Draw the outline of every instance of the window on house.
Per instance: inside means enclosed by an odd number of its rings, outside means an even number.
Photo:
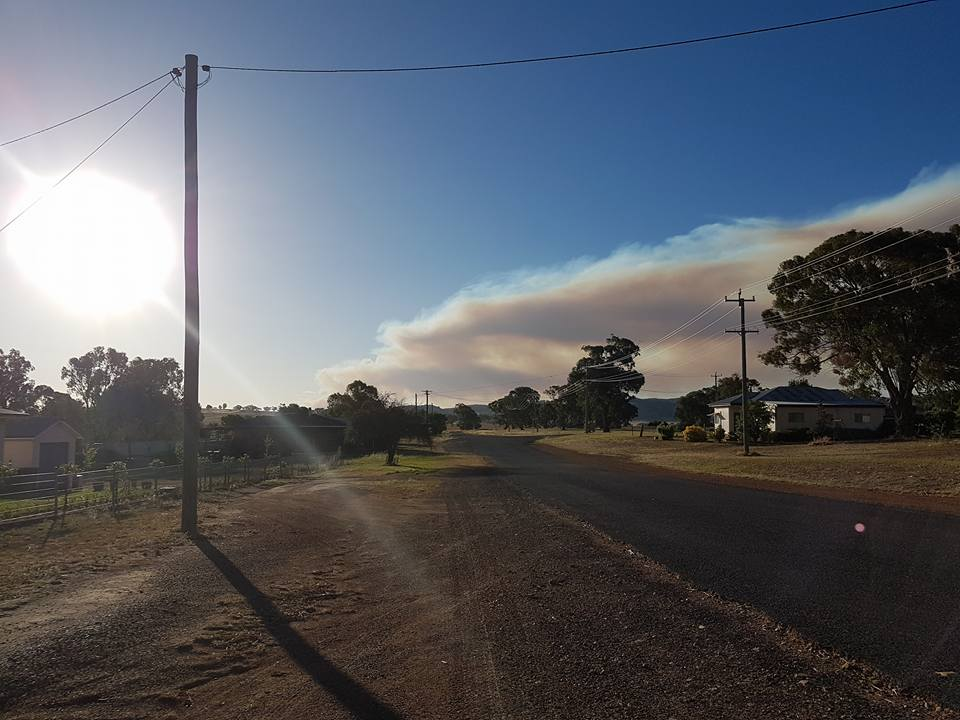
[[[803,412],[787,412],[787,421],[790,423],[803,423],[805,419]]]
[[[859,413],[854,413],[854,423],[871,423],[871,417],[869,414]]]

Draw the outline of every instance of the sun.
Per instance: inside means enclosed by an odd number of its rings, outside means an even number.
[[[127,313],[152,300],[162,297],[165,284],[174,266],[173,231],[162,210],[152,196],[119,180],[92,172],[78,172],[49,194],[15,223],[9,230],[8,250],[16,266],[31,283],[71,312],[98,318]],[[14,213],[41,193],[43,185],[28,190],[13,206]]]

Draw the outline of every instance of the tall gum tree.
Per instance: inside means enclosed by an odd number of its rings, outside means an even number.
[[[793,370],[800,376],[817,375],[827,363],[839,377],[841,386],[852,389],[882,388],[888,395],[899,435],[913,436],[916,428],[915,392],[960,377],[960,226],[955,225],[947,232],[910,232],[900,228],[889,230],[857,246],[852,245],[874,234],[853,230],[830,238],[805,256],[797,256],[783,261],[769,288],[774,298],[773,307],[762,314],[767,326],[775,330],[773,347],[759,356],[764,363]]]
[[[631,394],[641,390],[645,380],[644,375],[635,369],[635,358],[640,349],[632,340],[611,335],[604,345],[584,345],[581,349],[586,355],[580,359],[568,375],[568,385],[583,383],[581,391],[575,394],[587,421],[595,421],[604,432],[609,432],[612,426],[621,427],[636,415],[636,409],[630,402]]]

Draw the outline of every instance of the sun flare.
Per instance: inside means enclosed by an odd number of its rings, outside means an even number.
[[[31,283],[69,310],[99,318],[129,312],[160,296],[174,264],[173,231],[158,203],[148,194],[118,180],[91,172],[76,174],[53,191],[11,227],[8,250],[16,266]],[[31,187],[14,205],[14,211],[27,204],[43,190]]]

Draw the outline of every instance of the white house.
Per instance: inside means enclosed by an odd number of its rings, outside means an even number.
[[[886,404],[879,400],[850,397],[839,390],[803,385],[791,386],[782,386],[752,394],[751,402],[765,403],[774,413],[769,428],[775,432],[786,432],[805,429],[812,430],[819,426],[848,430],[878,430],[884,419]],[[714,425],[721,427],[728,433],[737,425],[742,399],[739,395],[710,404],[714,412]]]
[[[30,468],[45,472],[52,471],[61,465],[74,462],[76,455],[76,442],[83,437],[73,428],[65,422],[54,417],[38,416],[30,416],[22,415],[4,415],[5,438],[2,444],[3,461],[19,469]]]

